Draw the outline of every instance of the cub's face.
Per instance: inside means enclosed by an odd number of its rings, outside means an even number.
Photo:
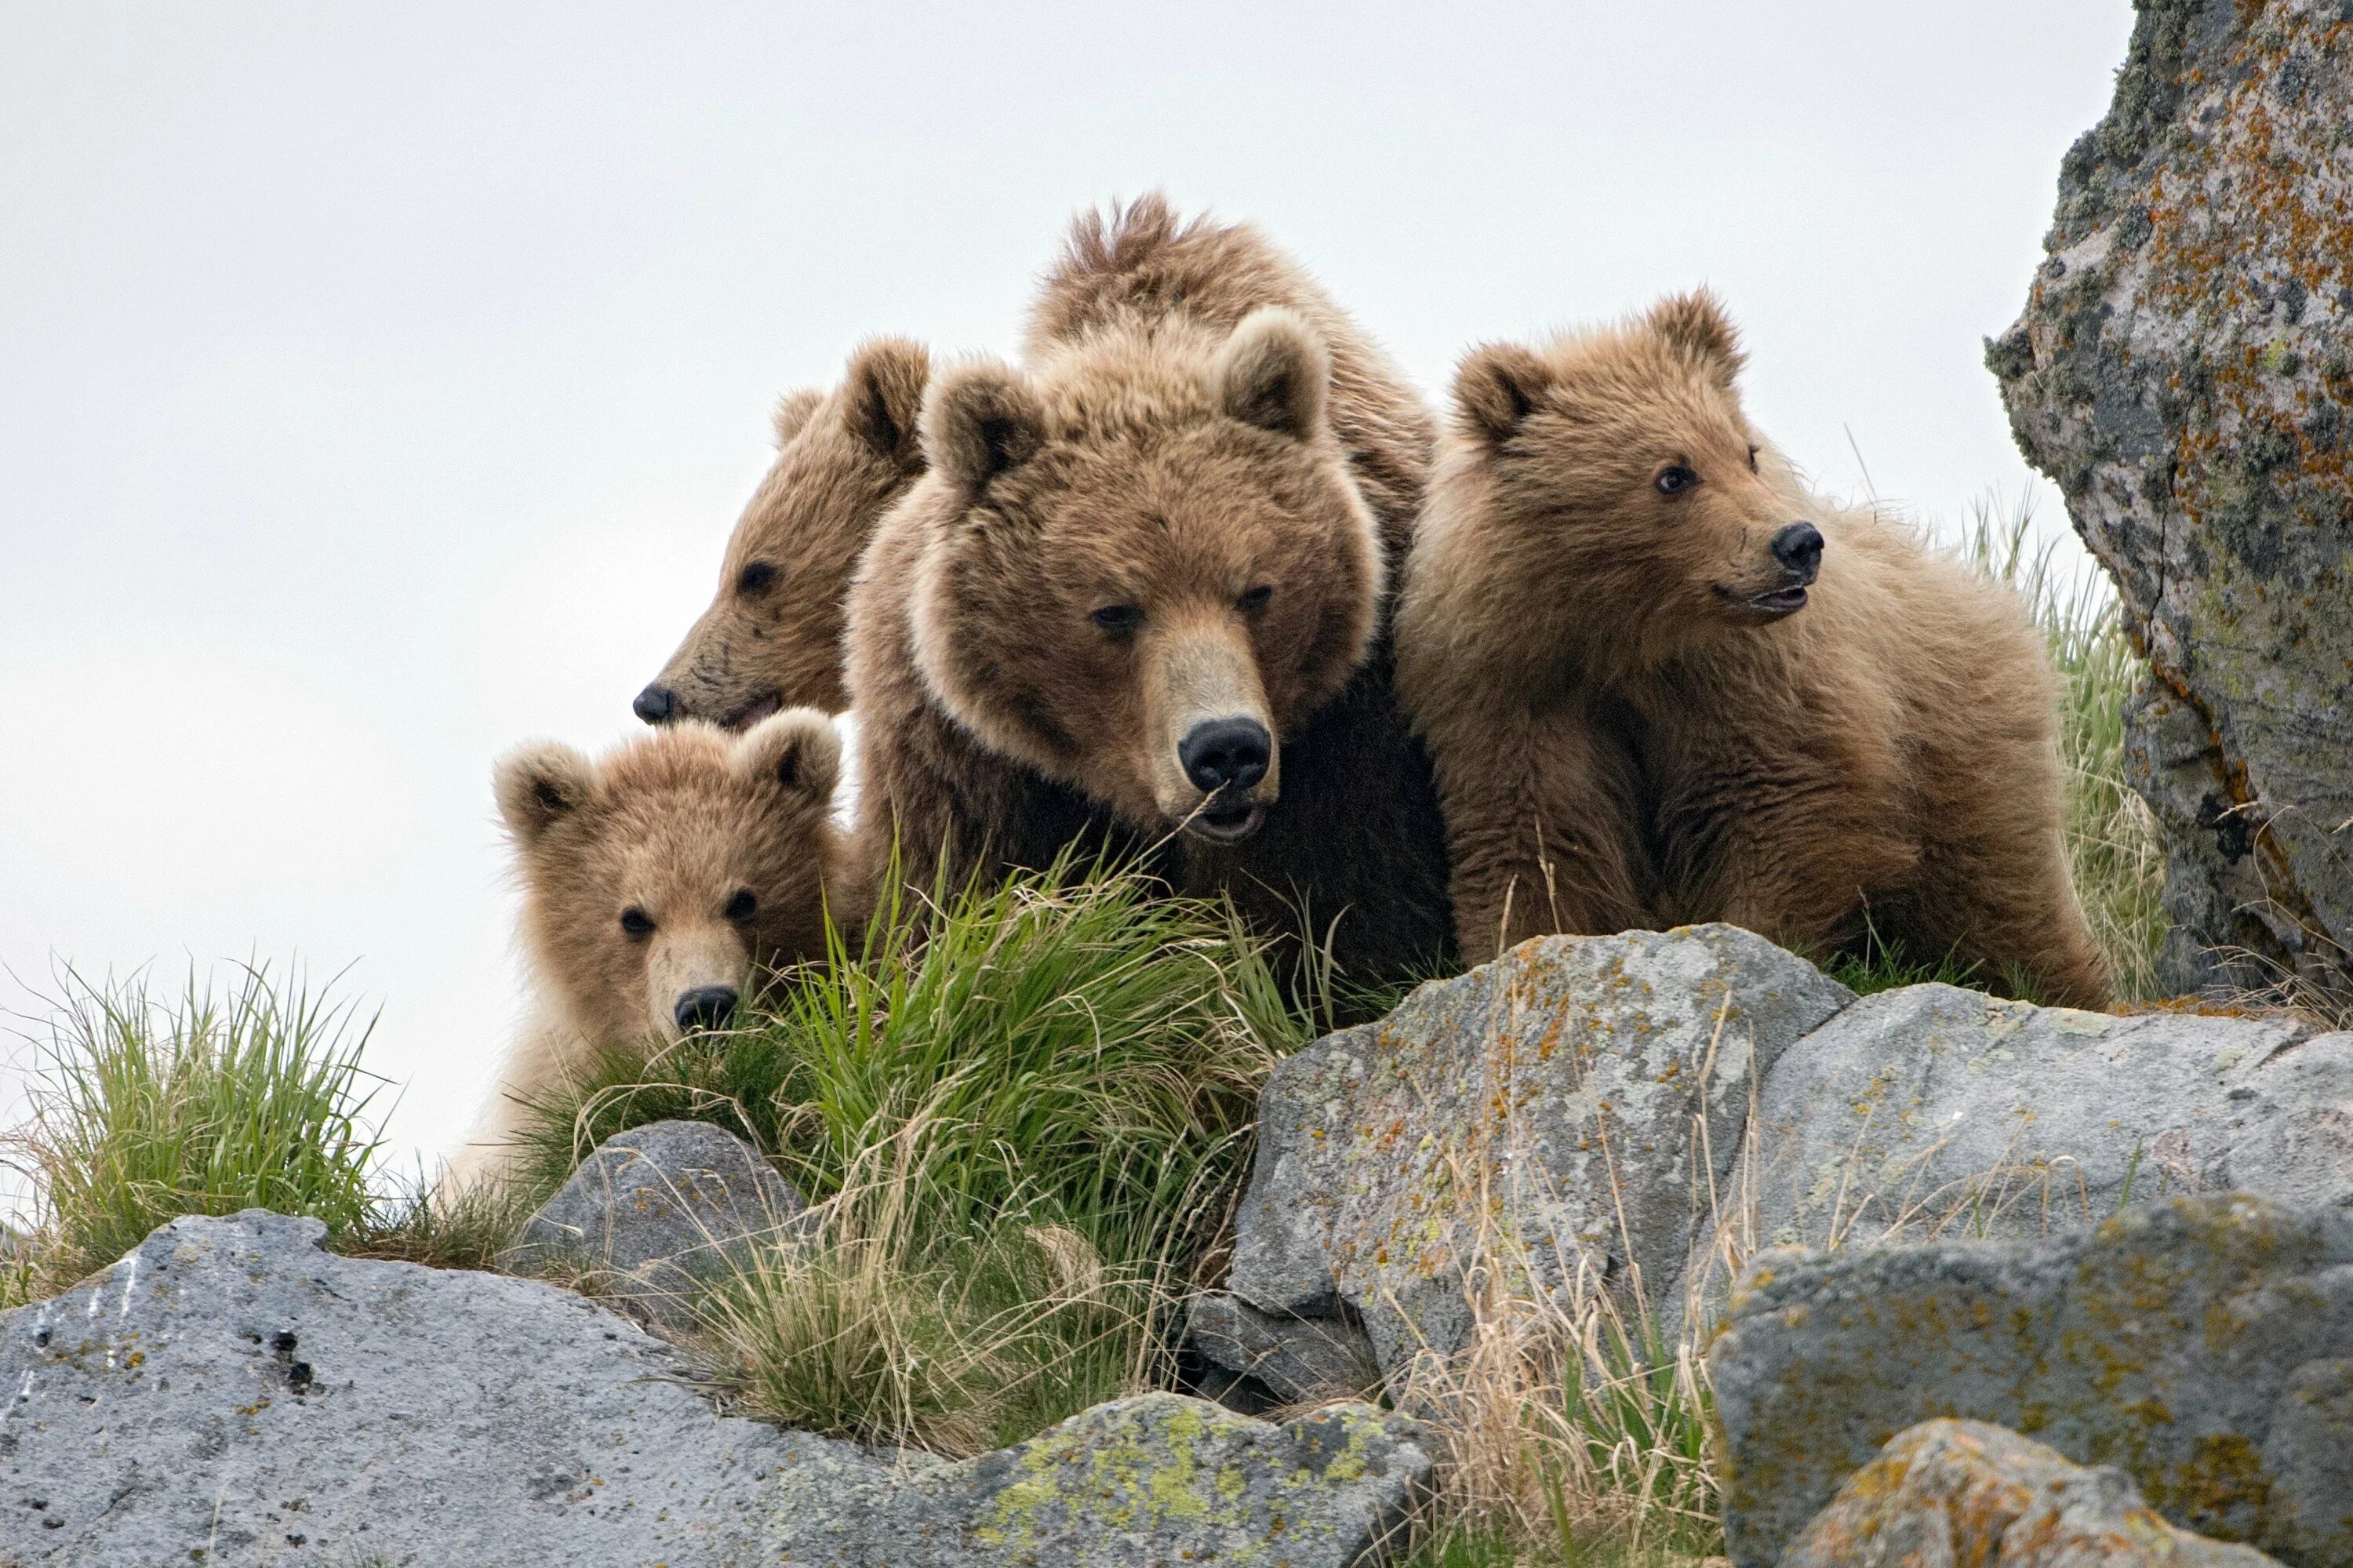
[[[848,706],[841,673],[842,600],[860,553],[881,517],[923,471],[915,427],[930,367],[924,349],[903,340],[880,338],[853,356],[842,387],[828,397],[807,391],[786,401],[777,414],[778,455],[729,540],[715,599],[663,669],[633,705],[639,717],[653,724],[699,718],[740,730],[788,705],[839,711]]]
[[[1734,388],[1741,360],[1733,328],[1708,295],[1670,299],[1636,325],[1540,350],[1493,344],[1469,356],[1456,379],[1457,434],[1472,448],[1472,468],[1487,486],[1498,535],[1490,546],[1514,555],[1541,596],[1583,607],[1584,623],[1605,637],[1640,640],[1656,648],[1723,629],[1764,627],[1804,609],[1823,554],[1824,541],[1787,468],[1747,422]]]
[[[521,747],[500,762],[495,781],[524,894],[525,933],[541,972],[583,1032],[603,1044],[674,1039],[695,1029],[726,1026],[753,986],[756,968],[821,954],[830,801],[839,764],[839,741],[826,715],[798,708],[768,717],[737,738],[702,723],[687,723],[627,744],[597,763],[560,745]]]
[[[1366,652],[1382,581],[1376,531],[1324,423],[1328,355],[1310,329],[1289,312],[1265,311],[1247,319],[1220,347],[1188,363],[1075,363],[1042,385],[1002,366],[968,366],[943,379],[925,409],[924,440],[934,471],[920,502],[929,531],[913,604],[917,657],[928,687],[949,713],[991,746],[1070,784],[1141,828],[1177,828],[1220,843],[1249,838],[1281,796],[1282,736],[1339,690]]]

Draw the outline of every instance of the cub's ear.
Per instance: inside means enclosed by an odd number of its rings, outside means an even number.
[[[923,345],[902,337],[878,337],[862,344],[849,362],[841,398],[842,412],[849,431],[883,457],[911,465],[921,459],[918,428],[931,371],[929,355]]]
[[[1497,343],[1480,345],[1466,355],[1457,371],[1452,390],[1458,428],[1464,435],[1490,446],[1499,446],[1515,435],[1554,381],[1553,371],[1539,354],[1520,344]]]
[[[818,710],[805,707],[783,710],[757,723],[736,741],[729,763],[740,777],[768,784],[827,808],[830,805],[839,776],[841,747],[839,735],[828,716]]]
[[[1710,290],[1703,289],[1666,298],[1652,307],[1647,319],[1651,330],[1695,359],[1725,391],[1731,388],[1746,360],[1736,331],[1719,299]]]
[[[1329,351],[1320,334],[1296,313],[1279,307],[1263,307],[1251,313],[1236,327],[1220,352],[1215,373],[1219,404],[1225,413],[1242,423],[1302,440],[1312,439],[1323,427],[1331,368]]]
[[[512,837],[520,846],[530,847],[558,821],[587,804],[595,790],[595,768],[588,758],[574,747],[553,742],[535,742],[517,747],[503,756],[494,768],[494,790],[501,814]]]
[[[961,490],[976,494],[993,478],[1033,456],[1044,440],[1045,412],[1035,392],[1022,373],[998,361],[980,360],[955,366],[936,377],[924,399],[920,422],[923,452],[931,468]]]
[[[780,399],[772,416],[776,443],[779,450],[792,441],[807,425],[823,401],[823,394],[815,388],[806,388],[786,395]]]

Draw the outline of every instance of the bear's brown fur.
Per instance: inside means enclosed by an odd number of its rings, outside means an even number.
[[[923,471],[916,424],[931,368],[926,350],[907,339],[883,337],[866,342],[850,358],[842,383],[828,395],[807,389],[786,398],[776,411],[777,456],[728,541],[715,599],[637,704],[638,715],[653,724],[696,717],[739,729],[783,707],[811,706],[836,713],[848,706],[841,670],[844,599],[857,563],[878,521]]]
[[[1453,849],[1455,912],[1466,955],[1480,959],[1530,935],[1724,919],[1820,954],[1874,934],[1925,958],[1953,952],[2000,984],[2014,974],[2048,999],[2091,1007],[2106,1000],[2104,969],[2073,894],[2063,847],[2052,684],[2036,633],[2012,593],[1939,557],[1873,514],[1824,507],[1746,420],[1735,385],[1743,356],[1722,309],[1705,293],[1667,300],[1641,320],[1530,347],[1493,344],[1468,355],[1454,384],[1455,411],[1411,558],[1398,620],[1400,688],[1435,759]],[[1774,541],[1799,521],[1820,530],[1819,577],[1807,589],[1802,534]]]
[[[1306,276],[1250,228],[1180,222],[1156,196],[1104,218],[1082,217],[1031,317],[1025,368],[975,361],[935,378],[921,422],[930,471],[880,529],[853,588],[849,648],[861,743],[861,833],[870,856],[897,851],[909,881],[928,886],[944,848],[955,876],[1043,864],[1071,841],[1103,838],[1123,852],[1159,846],[1162,870],[1192,888],[1226,887],[1259,928],[1295,933],[1302,906],[1352,977],[1380,980],[1441,961],[1450,942],[1442,827],[1427,767],[1391,696],[1386,584],[1409,535],[1434,440],[1432,423],[1400,376]],[[1256,785],[1203,786],[1178,750],[1197,728],[1220,720],[1257,726],[1274,743]]]
[[[830,812],[841,747],[829,718],[811,709],[773,714],[739,736],[695,720],[638,736],[596,762],[571,747],[545,742],[515,748],[498,763],[494,783],[523,895],[522,936],[533,980],[533,1016],[500,1068],[491,1105],[451,1173],[460,1182],[499,1167],[529,1101],[559,1086],[601,1051],[641,1047],[716,1022],[750,991],[761,969],[824,954],[826,914],[854,935],[864,911],[864,892]]]

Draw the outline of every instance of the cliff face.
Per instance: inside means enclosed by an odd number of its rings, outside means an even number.
[[[2117,582],[2129,625],[2154,673],[2126,714],[2134,781],[2163,821],[2168,842],[2168,979],[2181,988],[2268,978],[2277,965],[2334,991],[2353,989],[2353,5],[2345,0],[2144,0],[2109,114],[2063,160],[2055,220],[2023,316],[1987,351],[2023,452],[2060,485],[2077,530]]]

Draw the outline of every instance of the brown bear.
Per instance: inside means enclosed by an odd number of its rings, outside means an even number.
[[[880,528],[852,590],[848,658],[860,736],[860,838],[876,863],[895,849],[907,882],[926,888],[943,864],[956,878],[1043,865],[1073,842],[1140,855],[1185,888],[1228,890],[1260,930],[1288,936],[1308,927],[1348,977],[1373,982],[1439,966],[1451,948],[1443,832],[1428,765],[1394,700],[1386,627],[1388,583],[1410,534],[1435,440],[1434,423],[1401,376],[1304,273],[1250,227],[1180,222],[1164,200],[1150,196],[1106,217],[1082,217],[1031,316],[1023,369],[985,359],[946,370],[933,382],[920,427],[929,471]]]
[[[529,1102],[559,1086],[601,1051],[675,1041],[693,1030],[724,1026],[764,968],[824,955],[828,915],[854,939],[865,903],[845,837],[830,820],[841,745],[827,715],[799,708],[768,716],[739,737],[694,720],[635,738],[596,762],[562,744],[526,744],[500,760],[494,782],[523,895],[522,936],[533,980],[533,1016],[500,1068],[490,1107],[450,1171],[460,1185],[501,1168]]]
[[[2038,635],[2013,593],[1935,555],[1876,514],[1824,506],[1746,419],[1735,383],[1745,358],[1721,306],[1705,292],[1665,300],[1642,319],[1532,346],[1488,344],[1467,356],[1453,385],[1454,412],[1409,563],[1398,619],[1400,690],[1437,767],[1452,847],[1456,918],[1466,955],[1481,959],[1531,935],[1725,920],[1818,955],[1873,937],[1930,959],[1949,953],[2056,1001],[2097,1007],[2108,995],[2103,966],[2073,890],[2064,850],[2052,684]]]
[[[738,521],[726,550],[716,597],[655,680],[638,694],[632,708],[649,725],[696,717],[740,729],[786,706],[809,706],[838,713],[848,706],[841,673],[843,602],[856,563],[877,522],[923,471],[916,424],[931,367],[925,349],[903,338],[869,340],[850,357],[842,384],[828,395],[807,389],[784,399],[776,414],[777,457]]]

